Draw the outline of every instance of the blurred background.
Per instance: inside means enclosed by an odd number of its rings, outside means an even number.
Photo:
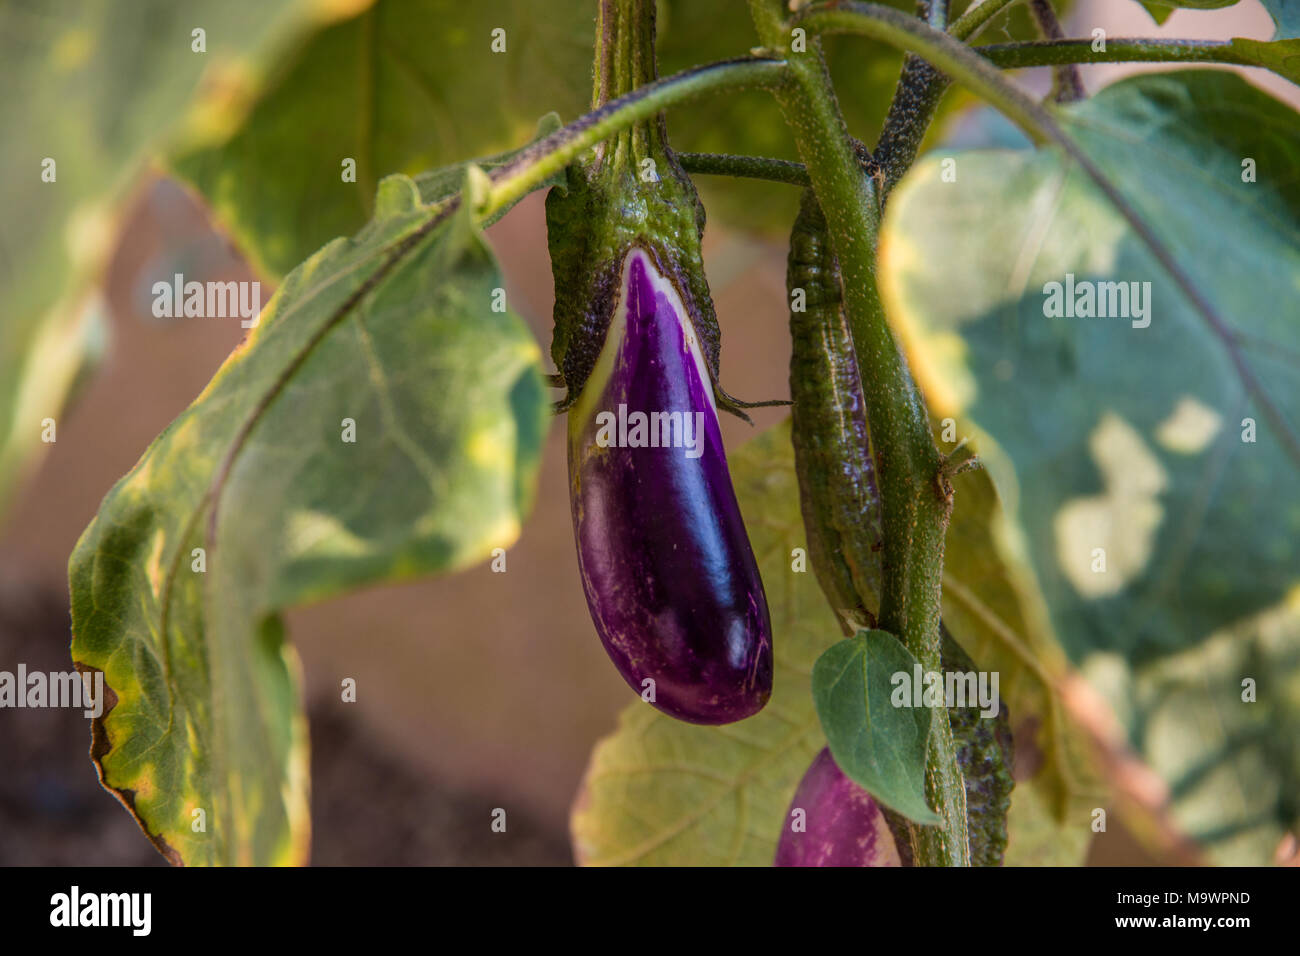
[[[577,577],[567,494],[562,423],[549,431],[536,508],[509,556],[509,573],[493,575],[485,566],[457,576],[370,591],[290,613],[288,630],[304,662],[312,744],[313,863],[318,864],[569,864],[567,813],[593,745],[633,696],[611,667],[593,631]],[[142,177],[129,193],[120,242],[107,269],[106,314],[111,331],[104,360],[59,425],[57,442],[21,490],[0,534],[0,667],[57,670],[68,668],[67,557],[106,491],[131,467],[149,443],[199,392],[245,332],[233,321],[155,319],[150,312],[152,281],[179,271],[197,281],[257,279],[230,241],[214,229],[194,193],[155,172]],[[99,786],[87,753],[89,732],[79,712],[51,709],[8,712],[0,736],[0,864],[164,864],[127,813]],[[783,247],[712,226],[705,235],[705,260],[723,333],[723,383],[732,394],[751,400],[788,397]],[[1254,0],[1220,11],[1177,11],[1161,28],[1132,0],[1079,0],[1069,18],[1068,35],[1085,36],[1098,24],[1111,34],[1214,38],[1271,36],[1272,22]],[[509,301],[547,345],[553,296],[540,193],[488,232],[507,275]],[[1095,864],[1158,863],[1115,827],[1095,840],[1088,860]],[[1000,135],[977,118],[953,123],[949,134],[967,144]],[[1140,67],[1084,67],[1090,90]],[[1258,71],[1245,71],[1252,81],[1294,102],[1296,88]],[[757,432],[729,417],[722,427],[730,448]],[[509,832],[492,834],[489,814],[499,806],[509,813]],[[357,703],[340,702],[340,680],[357,680]],[[782,410],[758,409],[757,430],[779,421]],[[1049,78],[1031,70],[1023,79],[1042,92]],[[734,38],[737,50],[750,46],[749,34]]]

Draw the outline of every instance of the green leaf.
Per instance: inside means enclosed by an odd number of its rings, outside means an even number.
[[[1300,592],[1293,592],[1285,601],[1250,618],[1217,631],[1196,646],[1138,669],[1127,692],[1136,702],[1137,733],[1150,766],[1171,784],[1172,819],[1181,831],[1209,849],[1212,862],[1221,865],[1255,865],[1273,861],[1275,853],[1300,827],[1296,796],[1300,791]],[[1106,661],[1100,661],[1097,670],[1105,673]]]
[[[551,109],[575,117],[589,105],[595,5],[584,3],[541,4],[527,0],[467,4],[456,0],[380,0],[357,15],[322,29],[294,52],[248,106],[246,118],[229,136],[193,145],[171,159],[172,170],[196,186],[257,267],[271,277],[282,274],[331,237],[354,232],[368,217],[377,179],[392,172],[414,174],[520,145],[531,137],[537,118]],[[492,52],[493,29],[505,30],[505,53]],[[355,182],[343,181],[343,162],[355,160]]]
[[[812,685],[815,705],[835,761],[845,774],[873,795],[879,802],[918,823],[937,824],[940,820],[925,800],[925,757],[933,711],[909,695],[907,704],[897,707],[892,701],[895,675],[903,675],[910,692],[917,661],[895,636],[881,630],[867,630],[834,645],[819,658],[813,670]]]
[[[1018,782],[1011,796],[1011,806],[1007,818],[1008,840],[1004,861],[1005,866],[1083,866],[1093,836],[1089,817],[1081,812],[1066,820],[1059,820],[1052,807],[1053,797],[1043,793],[1039,779]]]
[[[171,132],[211,122],[212,104],[230,84],[256,75],[261,65],[308,24],[329,17],[331,4],[310,0],[272,5],[259,0],[205,0],[180,7],[169,0],[140,0],[124,5],[86,0],[49,0],[0,4],[0,61],[4,69],[0,94],[0,128],[10,132],[0,149],[0,301],[5,302],[5,319],[0,324],[0,513],[4,510],[19,479],[42,444],[43,418],[58,418],[70,391],[103,346],[102,304],[94,285],[111,250],[117,225],[116,204],[151,147]],[[191,31],[200,24],[206,31],[206,53],[193,53]],[[53,160],[53,182],[42,179],[46,160]]]
[[[1152,0],[1140,0],[1142,5],[1158,25],[1163,25],[1173,13],[1175,8],[1172,6],[1168,6]],[[1234,0],[1229,0],[1229,2],[1234,2]]]
[[[1098,661],[1116,660],[1132,681],[1110,683],[1110,702],[1126,721],[1132,744],[1151,760],[1153,743],[1140,733],[1150,705],[1117,688],[1137,686],[1162,659],[1202,646],[1213,634],[1277,605],[1297,582],[1295,541],[1300,537],[1300,479],[1281,436],[1246,388],[1226,345],[1084,177],[1052,153],[973,152],[958,157],[959,181],[943,183],[937,161],[920,164],[891,201],[881,239],[882,292],[932,404],[943,413],[966,412],[994,437],[981,443],[981,454],[1024,532],[1024,549],[1047,598],[1053,624],[1073,662],[1091,676]],[[1231,348],[1289,422],[1300,421],[1297,330],[1285,307],[1300,292],[1300,195],[1294,188],[1300,161],[1300,125],[1294,112],[1228,72],[1188,71],[1125,80],[1064,114],[1073,138],[1119,187],[1230,324]],[[1069,276],[1081,281],[1149,282],[1149,327],[1138,318],[1051,318],[1045,314],[1048,286]],[[1268,858],[1275,827],[1222,805],[1222,823],[1254,829],[1256,860]],[[1217,707],[1228,730],[1249,718],[1249,708],[1220,688]],[[1219,744],[1205,735],[1185,742],[1206,756]],[[1243,181],[1243,159],[1252,159],[1259,181]],[[1290,813],[1281,797],[1271,806],[1273,823]],[[1287,766],[1266,769],[1272,780],[1294,772]]]
[[[1241,57],[1246,65],[1256,65],[1270,70],[1294,83],[1300,84],[1300,39],[1290,39],[1268,42],[1239,37],[1231,40],[1229,45],[1232,50]]]
[[[1235,4],[1239,0],[1141,0],[1142,5],[1150,14],[1157,24],[1163,24],[1173,13],[1177,8],[1185,8],[1205,10],[1224,8]]]
[[[374,220],[354,238],[334,240],[285,278],[248,340],[228,359],[201,395],[151,446],[134,469],[111,490],[70,559],[74,659],[80,669],[100,669],[117,702],[95,725],[95,755],[104,783],[122,798],[168,858],[189,863],[302,863],[308,844],[306,742],[294,654],[285,641],[279,611],[358,587],[462,568],[513,542],[529,508],[547,415],[537,345],[518,317],[491,308],[501,274],[465,211],[448,213],[421,204],[413,181],[397,175],[381,183]],[[196,809],[205,810],[206,832],[191,828]]]
[[[942,607],[944,625],[981,670],[999,673],[999,693],[1010,712],[1016,737],[1031,734],[1043,761],[1033,780],[1039,796],[1055,819],[1064,820],[1084,800],[1105,800],[1104,790],[1092,767],[1089,749],[1066,712],[1059,693],[1063,683],[1075,673],[1053,634],[1046,606],[1023,548],[1023,535],[1008,517],[988,470],[978,469],[957,478],[955,502],[945,546]],[[954,436],[968,439],[973,448],[981,447],[980,432],[971,422],[955,423]]]
[[[617,730],[596,745],[570,821],[576,859],[588,865],[771,865],[788,807],[799,780],[825,743],[813,705],[809,676],[819,655],[841,636],[839,626],[812,573],[791,571],[791,550],[805,546],[787,419],[729,456],[732,478],[765,586],[774,632],[775,671],[773,696],[762,712],[742,722],[721,727],[695,726],[666,717],[638,700],[621,713]]]
[[[1294,0],[1261,0],[1262,4],[1277,25],[1277,31],[1274,39],[1279,40],[1300,36],[1300,5],[1295,4]],[[1206,10],[1219,9],[1234,5],[1239,0],[1141,0],[1142,5],[1150,14],[1157,24],[1163,24],[1173,13],[1176,9],[1182,8]]]
[[[1300,37],[1300,6],[1292,0],[1260,0],[1276,24],[1277,29],[1274,39],[1279,40]],[[1207,10],[1224,8],[1236,4],[1239,0],[1140,0],[1157,24],[1165,23],[1177,8],[1183,8]]]
[[[1277,31],[1273,39],[1277,40],[1300,37],[1300,6],[1292,0],[1260,0],[1277,25]]]

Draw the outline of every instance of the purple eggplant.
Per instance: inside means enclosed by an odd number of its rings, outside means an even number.
[[[682,293],[645,246],[632,245],[624,258],[602,349],[569,414],[568,455],[572,509],[582,583],[596,629],[607,652],[628,684],[665,714],[694,723],[722,725],[759,712],[770,696],[773,670],[771,628],[763,587],[729,476],[709,369]]]
[[[825,747],[815,758],[799,784],[787,814],[774,862],[775,866],[866,866],[883,867],[900,866],[901,862],[894,838],[881,810],[869,794],[846,776],[834,761],[829,749]]]

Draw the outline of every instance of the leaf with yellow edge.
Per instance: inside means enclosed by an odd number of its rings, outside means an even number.
[[[99,0],[35,0],[0,4],[0,129],[7,131],[0,147],[0,297],[6,309],[0,325],[0,513],[8,506],[15,487],[45,444],[49,419],[58,420],[68,397],[102,351],[106,328],[96,284],[116,242],[118,203],[154,147],[212,123],[233,88],[255,87],[266,70],[299,37],[346,13],[350,0],[196,0],[184,4],[163,0],[110,3]]]
[[[381,183],[374,219],[356,237],[333,241],[288,275],[247,341],[229,358],[196,401],[156,439],[132,471],[111,490],[70,559],[74,659],[81,670],[103,670],[113,706],[94,725],[94,755],[104,783],[130,807],[147,834],[170,860],[190,864],[302,863],[308,850],[306,739],[294,655],[284,639],[280,610],[370,584],[462,568],[513,542],[531,502],[547,412],[537,344],[518,317],[492,308],[501,273],[466,212],[424,205],[414,181],[396,175]]]
[[[967,414],[997,440],[982,439],[981,452],[1023,536],[1015,545],[1040,587],[1062,647],[1122,722],[1126,743],[1162,776],[1175,819],[1215,855],[1229,853],[1235,862],[1271,860],[1283,830],[1297,827],[1293,786],[1300,756],[1285,744],[1291,706],[1279,699],[1298,670],[1292,646],[1280,647],[1267,665],[1210,653],[1218,634],[1282,604],[1299,583],[1300,478],[1291,452],[1300,415],[1297,326],[1287,308],[1300,290],[1300,194],[1293,188],[1300,163],[1300,120],[1294,110],[1228,72],[1187,70],[1130,78],[1060,112],[1067,133],[1121,190],[1223,318],[1215,327],[1193,308],[1168,273],[1078,169],[1058,152],[970,151],[958,157],[959,179],[943,182],[938,158],[917,164],[892,195],[880,237],[880,291],[929,400],[945,415]],[[1259,680],[1259,703],[1243,699],[1241,680]],[[1181,670],[1181,689],[1165,688],[1167,674]],[[1233,751],[1248,740],[1258,761]],[[1274,730],[1261,717],[1279,714]],[[1266,698],[1263,674],[1275,685]]]
[[[957,477],[955,503],[946,541],[943,582],[942,612],[945,625],[981,670],[999,673],[999,695],[1009,709],[1019,746],[1024,750],[1026,731],[1032,732],[1043,761],[1034,780],[1037,796],[1056,820],[1064,820],[1075,802],[1086,796],[1100,798],[1103,790],[1090,765],[1089,749],[1064,712],[1059,685],[1073,670],[1053,635],[1044,602],[1024,555],[1022,536],[1010,520],[988,470],[980,468]],[[1001,455],[994,443],[971,423],[954,421],[955,432],[988,459]]]

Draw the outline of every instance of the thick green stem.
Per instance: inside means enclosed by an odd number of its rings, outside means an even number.
[[[879,207],[872,179],[864,175],[830,85],[818,42],[813,41],[805,53],[790,57],[788,81],[774,89],[827,219],[828,233],[842,272],[845,307],[860,368],[881,492],[884,541],[880,626],[899,637],[929,672],[941,670],[939,625],[943,549],[951,500],[925,407],[885,317],[875,282],[875,243],[879,221]],[[945,823],[938,827],[911,826],[914,860],[921,865],[969,865],[964,785],[956,760],[946,709],[932,710],[933,725],[927,759],[927,794]],[[790,30],[768,0],[749,0],[761,41],[771,50],[785,50]]]
[[[599,0],[594,71],[595,81],[592,108],[599,109],[612,100],[658,80],[655,45],[655,0]],[[616,163],[633,163],[661,154],[666,141],[666,128],[662,112],[647,119],[637,121],[617,135],[604,149],[612,148]]]
[[[654,116],[667,107],[712,93],[753,88],[771,88],[779,84],[786,73],[786,65],[779,59],[754,57],[721,62],[688,70],[638,88],[613,100],[524,150],[514,160],[490,173],[491,189],[482,200],[478,212],[483,219],[517,201],[538,185],[561,171],[586,150],[621,131]]]
[[[1233,47],[1230,41],[1216,41],[1169,39],[1106,39],[1104,51],[1094,51],[1095,40],[1087,39],[1063,39],[1047,41],[995,44],[977,46],[973,49],[1001,68],[1017,68],[1066,64],[1134,62],[1209,62],[1240,65],[1258,65]]]

